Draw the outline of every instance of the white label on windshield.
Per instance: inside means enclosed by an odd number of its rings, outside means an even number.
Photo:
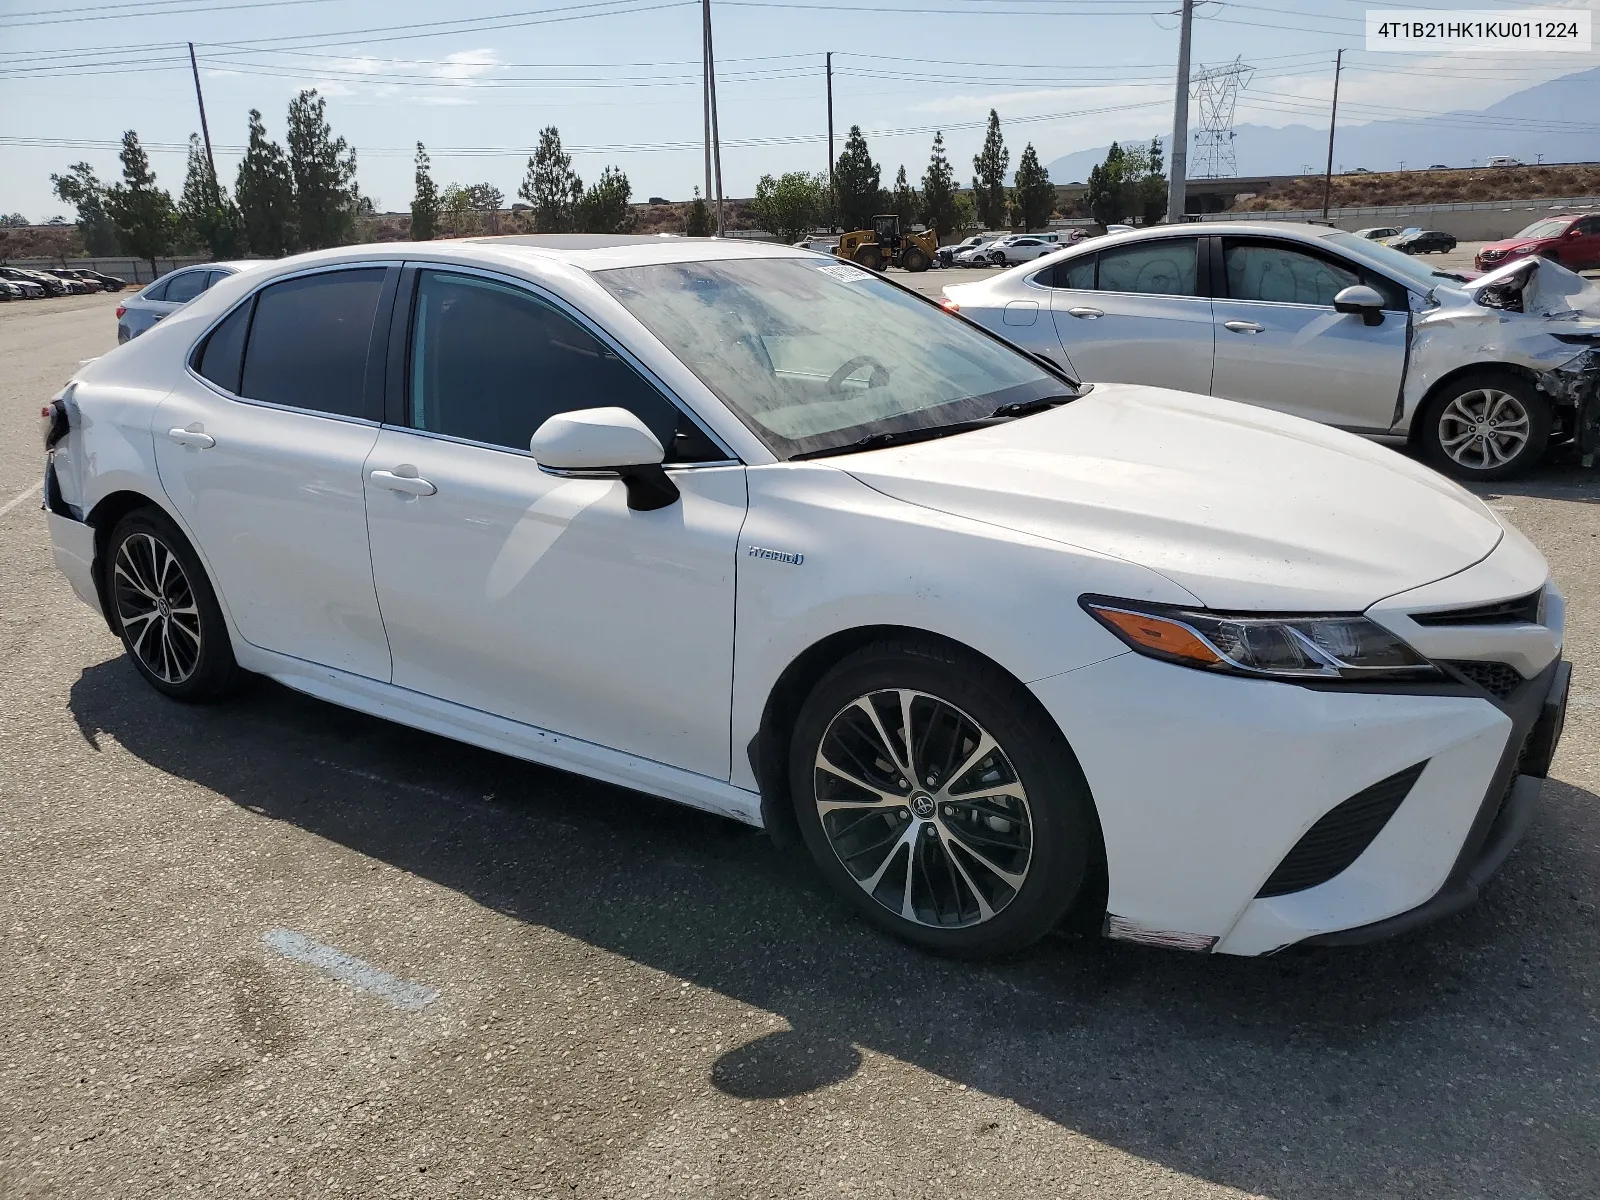
[[[870,278],[870,273],[852,266],[841,264],[829,264],[816,269],[847,284]]]

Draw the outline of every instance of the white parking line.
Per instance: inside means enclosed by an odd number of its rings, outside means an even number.
[[[39,491],[42,487],[42,479],[32,485],[0,507],[0,516],[4,516]]]
[[[368,963],[291,930],[275,929],[264,935],[263,941],[271,949],[291,959],[311,966],[344,983],[382,999],[395,1007],[411,1012],[419,1011],[438,998],[439,990],[403,980]]]

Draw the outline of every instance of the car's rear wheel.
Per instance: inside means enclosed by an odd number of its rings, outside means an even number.
[[[150,505],[126,514],[114,527],[105,550],[106,594],[111,603],[114,624],[134,665],[152,687],[175,700],[206,703],[234,692],[242,678],[218,602],[197,556],[177,526],[158,509]]]
[[[1098,850],[1098,832],[1086,783],[1065,739],[1022,686],[990,662],[937,642],[908,639],[875,643],[845,658],[819,682],[800,710],[791,747],[791,788],[801,832],[816,863],[836,893],[878,927],[929,949],[962,956],[1000,955],[1024,948],[1053,929],[1074,903]]]
[[[1530,380],[1506,371],[1480,371],[1466,375],[1446,386],[1430,401],[1424,413],[1421,434],[1422,448],[1430,460],[1446,473],[1463,480],[1499,480],[1527,472],[1540,461],[1550,440],[1552,415],[1549,404]]]

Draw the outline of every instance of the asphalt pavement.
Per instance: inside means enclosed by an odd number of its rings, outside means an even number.
[[[783,858],[761,834],[700,813],[353,714],[262,681],[227,707],[191,708],[164,701],[141,683],[117,643],[54,570],[37,501],[39,409],[81,359],[113,348],[112,296],[0,306],[0,990],[0,1197],[987,1197],[1560,1198],[1600,1196],[1600,689],[1600,474],[1557,462],[1530,481],[1486,494],[1547,553],[1567,597],[1576,682],[1566,737],[1532,829],[1476,907],[1389,944],[1239,961],[1061,935],[1016,961],[980,966],[937,960],[881,937],[823,895],[804,863]]]

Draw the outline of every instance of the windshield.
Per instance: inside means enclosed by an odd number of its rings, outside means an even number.
[[[1416,258],[1385,244],[1365,239],[1344,231],[1334,231],[1322,236],[1329,245],[1351,250],[1360,258],[1380,265],[1384,271],[1423,289],[1430,290],[1441,282],[1461,283],[1461,276],[1446,271],[1431,269]]]
[[[1547,218],[1536,222],[1519,232],[1515,237],[1552,237],[1560,235],[1566,227],[1567,221]]]
[[[876,276],[851,265],[797,257],[726,260],[653,265],[597,271],[594,277],[703,381],[781,460],[849,446],[869,436],[934,429],[989,417],[998,407],[1075,394],[1070,384],[1002,342]]]

